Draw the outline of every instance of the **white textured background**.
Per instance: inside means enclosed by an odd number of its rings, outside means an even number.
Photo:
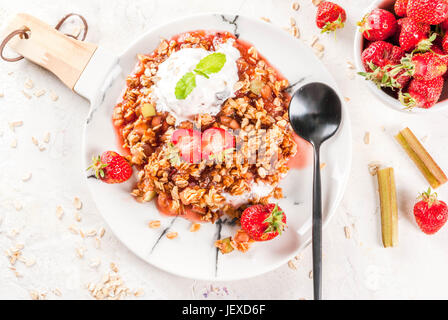
[[[85,188],[80,159],[82,126],[88,111],[88,102],[69,91],[51,74],[28,62],[7,63],[0,60],[0,113],[0,217],[4,221],[0,226],[0,298],[29,299],[29,291],[46,292],[49,299],[84,299],[90,297],[84,284],[99,281],[111,262],[116,262],[127,287],[145,289],[144,298],[185,299],[226,298],[247,299],[289,299],[312,298],[311,265],[311,247],[306,248],[295,263],[297,270],[285,266],[264,276],[239,282],[213,283],[183,279],[158,270],[143,262],[131,253],[107,230],[100,249],[96,249],[92,238],[81,239],[67,230],[72,223],[84,230],[106,226]],[[393,139],[393,135],[406,124],[421,138],[425,137],[427,147],[443,168],[448,168],[446,112],[433,115],[407,115],[389,109],[375,98],[347,66],[347,61],[353,61],[352,45],[355,24],[371,0],[338,0],[348,11],[347,27],[339,32],[336,40],[331,36],[319,36],[326,48],[323,61],[338,82],[344,96],[351,98],[348,103],[353,129],[354,157],[350,183],[338,213],[324,232],[324,298],[336,299],[448,298],[448,274],[448,226],[433,236],[426,236],[418,230],[412,215],[412,206],[417,193],[427,188],[427,183]],[[218,11],[270,18],[277,27],[289,27],[289,17],[294,17],[302,34],[301,39],[308,42],[319,32],[314,25],[315,8],[309,0],[298,0],[302,7],[296,12],[291,9],[292,0],[138,0],[116,1],[67,0],[51,1],[0,0],[0,24],[17,12],[28,12],[53,25],[66,13],[75,12],[84,15],[89,22],[90,30],[87,40],[119,54],[139,34],[158,24],[193,13]],[[367,166],[370,161],[380,161],[395,166],[400,210],[399,216],[400,242],[398,249],[385,249],[381,247],[380,221],[375,179],[368,173]],[[24,243],[23,257],[36,259],[36,264],[29,268],[19,262],[15,266],[22,277],[16,278],[3,251],[17,244]],[[76,195],[83,201],[82,222],[75,222],[72,200]],[[52,133],[46,150],[41,152],[31,141],[32,135],[41,142],[46,132]],[[22,94],[22,89],[31,94],[43,88],[48,92],[40,98],[34,96],[29,100]],[[63,220],[56,219],[55,209],[58,204],[65,208]],[[88,248],[83,259],[76,258],[75,249],[81,246]],[[11,132],[8,122],[23,120],[24,125]],[[90,259],[102,259],[98,270],[89,267]],[[371,132],[371,145],[365,145],[362,140],[366,131]],[[33,79],[34,89],[23,89],[26,79]],[[448,199],[448,190],[444,187],[438,191],[442,199]],[[345,237],[344,226],[349,226],[352,234],[351,240]],[[50,99],[50,89],[60,97],[56,103]],[[9,147],[13,138],[19,142],[16,149]],[[55,296],[51,291],[57,288],[62,292],[62,297]],[[21,181],[30,171],[33,177],[27,182]],[[15,205],[23,205],[22,210],[16,211]]]

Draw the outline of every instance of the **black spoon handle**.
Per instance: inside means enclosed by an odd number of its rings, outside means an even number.
[[[314,293],[314,300],[321,300],[322,296],[322,248],[322,211],[321,188],[320,161],[320,146],[315,144],[314,151],[314,161],[313,196],[313,216],[312,237],[313,259],[313,271]]]

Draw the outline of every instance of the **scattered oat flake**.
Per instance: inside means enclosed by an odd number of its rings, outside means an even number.
[[[348,102],[351,100],[349,97],[344,97],[344,99],[347,103]]]
[[[46,150],[46,147],[42,145],[41,144],[38,148],[40,152],[41,150],[41,152]]]
[[[56,296],[60,296],[58,297],[62,296],[62,292],[57,288],[55,288],[54,290],[53,288],[53,292]]]
[[[4,97],[4,93],[0,92],[0,98],[3,98]]]
[[[36,139],[33,135],[31,138],[31,139],[34,145],[38,146],[39,142],[38,143],[37,137]]]
[[[100,238],[96,237],[95,238],[95,247],[96,249],[100,249],[101,247],[101,242]]]
[[[55,93],[51,91],[50,93],[50,97],[52,101],[57,101],[59,97]]]
[[[96,259],[92,259],[90,263],[90,267],[92,268],[96,268],[100,266],[101,262],[102,261],[98,258],[94,258]]]
[[[12,121],[14,122],[10,122],[9,125],[10,129],[14,132],[16,127],[19,127],[23,125],[23,121]]]
[[[299,29],[295,26],[291,27],[290,31],[291,35],[295,37],[296,38],[300,38],[300,33]]]
[[[313,271],[311,270],[308,275],[309,279],[312,279],[313,277]]]
[[[85,251],[86,251],[88,250],[84,247],[79,247],[81,248],[76,248],[75,250],[77,255],[81,260],[84,256]]]
[[[14,138],[11,142],[10,147],[12,148],[16,148],[17,146],[17,139]]]
[[[161,222],[158,220],[153,220],[149,222],[148,226],[151,228],[156,229],[154,228],[159,228],[161,226]]]
[[[299,10],[300,6],[301,5],[297,2],[293,2],[292,5],[292,10],[297,11]]]
[[[364,143],[368,145],[369,143],[370,145],[370,132],[366,132],[364,136]]]
[[[19,211],[23,209],[23,205],[20,203],[19,202],[15,202],[14,206],[15,206],[16,211]]]
[[[176,232],[168,232],[166,235],[167,238],[169,239],[173,239],[177,237],[178,235],[178,233]]]
[[[77,212],[75,212],[74,215],[74,217],[77,222],[81,222],[82,219],[81,215]]]
[[[61,220],[64,214],[64,210],[63,210],[62,206],[58,205],[56,208],[56,215],[59,220]]]
[[[27,99],[31,99],[32,97],[32,96],[23,90],[22,89],[22,93]]]
[[[32,176],[32,173],[30,172],[26,174],[22,177],[22,181],[26,182],[30,180]]]
[[[40,300],[40,296],[38,292],[34,290],[31,290],[33,291],[29,291],[31,292],[29,293],[32,300]]]
[[[320,164],[320,169],[323,169],[328,165],[324,162]]]
[[[40,97],[44,95],[46,92],[46,90],[42,89],[40,90],[35,92],[34,94],[36,97]]]
[[[141,288],[140,288],[136,290],[134,294],[134,296],[139,297],[144,295],[144,290]]]
[[[91,230],[86,233],[87,238],[88,237],[95,237],[97,235],[97,231],[94,229]]]
[[[75,197],[73,201],[73,203],[76,209],[79,210],[82,208],[82,203],[79,197]]]
[[[293,270],[297,270],[297,267],[293,261],[294,260],[290,260],[289,262],[288,260],[288,267]]]
[[[77,228],[73,225],[72,225],[68,227],[69,231],[74,234],[77,234],[75,235],[79,234],[79,232]]]
[[[25,265],[28,267],[32,267],[36,262],[34,258],[29,258],[31,259],[26,259],[25,261]]]
[[[269,23],[272,21],[268,18],[266,17],[261,17],[261,21],[262,20]]]
[[[312,2],[315,6],[319,6],[324,0],[312,0]]]
[[[290,25],[292,26],[296,26],[296,20],[292,17],[290,17]]]
[[[349,226],[345,226],[344,229],[344,231],[346,239],[350,239],[351,237],[351,230]]]
[[[44,137],[43,141],[48,144],[50,142],[50,138],[51,136],[50,132],[47,132]]]
[[[27,79],[25,83],[24,84],[25,88],[30,89],[32,89],[34,86],[34,84],[32,80],[31,79]]]
[[[376,175],[378,170],[381,166],[381,163],[377,161],[373,161],[368,164],[368,168],[371,175],[374,176]]]
[[[356,68],[353,62],[349,61],[347,61],[348,68],[354,70]]]
[[[106,231],[104,227],[102,227],[98,230],[98,234],[101,239],[104,235]]]

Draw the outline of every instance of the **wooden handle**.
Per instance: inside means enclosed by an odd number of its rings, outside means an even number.
[[[20,13],[15,16],[9,24],[4,32],[3,37],[15,30],[25,28],[29,29],[29,39],[22,39],[16,36],[9,41],[8,46],[19,54],[48,70],[55,74],[60,80],[72,90],[97,48],[97,46],[93,44],[79,41],[70,37],[66,36],[47,24],[28,14]]]

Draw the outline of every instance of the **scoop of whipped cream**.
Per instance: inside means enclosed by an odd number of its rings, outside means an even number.
[[[188,72],[193,72],[199,61],[213,52],[200,48],[185,48],[172,53],[169,58],[159,65],[158,71],[156,75],[156,81],[152,88],[151,98],[156,103],[156,109],[160,112],[170,112],[179,121],[187,120],[198,114],[206,114],[216,115],[221,109],[222,103],[227,99],[235,96],[234,86],[239,79],[236,61],[240,56],[239,50],[233,46],[234,40],[230,39],[216,47],[216,51],[225,54],[226,58],[226,62],[220,71],[209,75],[209,79],[203,76],[196,76],[196,86],[190,94],[183,100],[177,99],[175,93],[175,88],[178,81]]]

